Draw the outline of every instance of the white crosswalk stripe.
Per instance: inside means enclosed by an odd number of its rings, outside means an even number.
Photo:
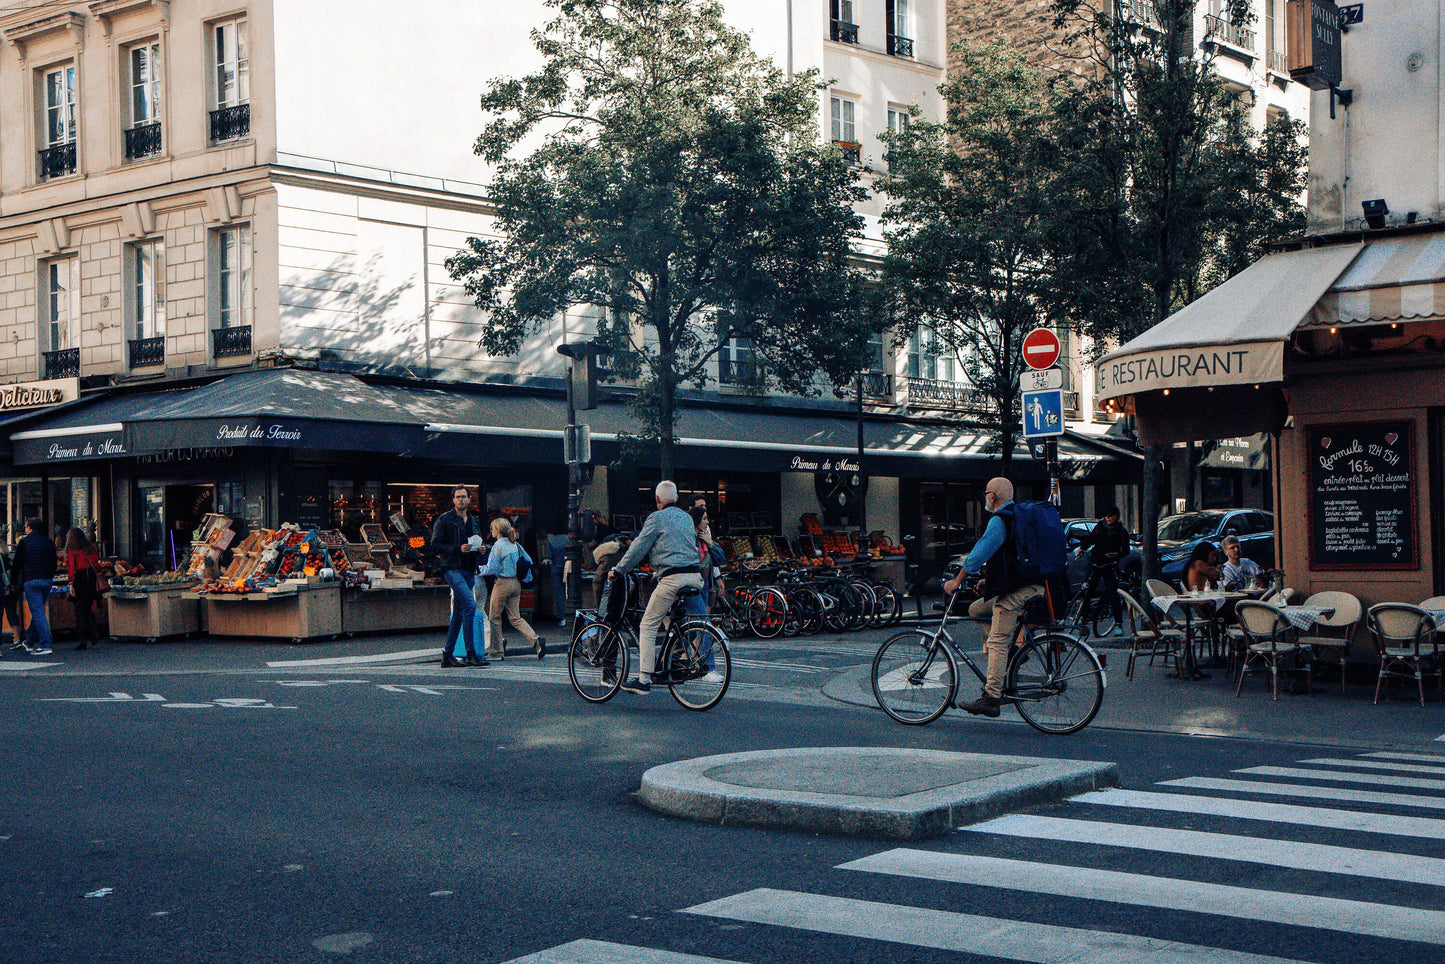
[[[924,846],[892,848],[839,865],[840,880],[811,893],[765,886],[680,909],[695,917],[779,929],[754,933],[757,953],[699,956],[620,943],[578,940],[516,960],[516,964],[732,964],[732,959],[779,960],[779,949],[825,940],[830,959],[886,960],[872,942],[1036,964],[1167,962],[1171,964],[1297,964],[1357,958],[1359,940],[1392,943],[1396,961],[1433,961],[1445,938],[1445,821],[1419,812],[1445,811],[1445,781],[1415,774],[1445,772],[1428,764],[1443,757],[1382,751],[1353,757],[1301,760],[1298,765],[1248,767],[1225,777],[1193,776],[1163,781],[1149,789],[1112,789],[1082,794],[1044,813],[1016,813],[962,828],[963,834]],[[957,887],[968,908],[999,909],[995,916],[963,912],[933,890],[924,907],[898,901],[899,886]],[[1290,928],[1311,936],[1299,960],[1274,955],[1289,945]],[[1187,929],[1163,929],[1158,913],[1189,915]],[[999,894],[1035,895],[1048,900],[1047,916],[1039,920],[1038,904]],[[706,955],[694,936],[681,946]],[[853,940],[870,943],[839,953]]]

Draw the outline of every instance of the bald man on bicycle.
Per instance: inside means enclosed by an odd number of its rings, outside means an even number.
[[[621,684],[624,691],[638,695],[650,694],[657,642],[663,622],[681,591],[688,586],[701,590],[703,584],[695,525],[690,513],[677,506],[678,492],[674,482],[664,479],[655,489],[656,511],[649,515],[635,540],[607,576],[609,582],[640,564],[645,556],[658,578],[639,625],[639,659],[638,676]]]

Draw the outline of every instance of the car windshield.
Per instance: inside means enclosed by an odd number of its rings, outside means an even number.
[[[1214,514],[1185,514],[1161,520],[1158,530],[1158,540],[1181,541],[1199,538],[1213,534],[1218,524],[1219,516]]]

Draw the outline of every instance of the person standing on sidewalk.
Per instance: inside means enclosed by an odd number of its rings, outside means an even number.
[[[47,615],[46,606],[57,567],[57,551],[51,540],[44,535],[44,523],[39,519],[30,519],[25,522],[26,534],[17,546],[13,564],[13,581],[22,586],[25,600],[30,612],[30,626],[25,635],[26,648],[32,655],[48,655],[52,653],[52,635]]]
[[[637,677],[623,683],[622,690],[642,696],[650,693],[659,630],[683,587],[703,588],[696,528],[691,515],[677,506],[678,492],[674,482],[664,479],[655,489],[656,511],[649,515],[635,540],[608,575],[609,582],[640,564],[644,557],[652,564],[658,578],[641,620],[639,631],[639,664]]]
[[[494,541],[481,575],[494,577],[488,609],[492,650],[488,655],[505,656],[505,641],[502,632],[502,617],[504,612],[509,622],[531,643],[538,660],[546,655],[545,638],[538,636],[530,625],[521,615],[519,606],[522,588],[518,575],[518,560],[525,556],[530,564],[531,560],[517,542],[516,531],[507,519],[498,517],[491,522],[491,531]]]
[[[476,562],[481,544],[481,527],[478,518],[469,511],[471,495],[467,486],[456,486],[453,492],[454,509],[439,515],[433,526],[432,549],[438,559],[444,581],[452,591],[452,611],[441,662],[442,667],[485,666],[488,661],[477,653],[474,636]],[[456,659],[454,652],[459,633],[464,641],[466,656],[461,660]]]
[[[81,528],[68,529],[65,542],[65,556],[69,582],[68,593],[74,604],[76,615],[77,650],[84,650],[100,642],[94,607],[99,596],[98,587],[98,575],[99,557],[96,549]]]
[[[992,623],[985,641],[987,656],[986,685],[978,700],[957,705],[971,714],[999,717],[1009,648],[1014,637],[1022,610],[1029,601],[1045,593],[1042,583],[1026,581],[1016,570],[1017,551],[1014,544],[1013,511],[1014,486],[1008,478],[996,477],[988,482],[985,494],[985,509],[992,514],[982,536],[967,556],[958,574],[944,584],[944,591],[951,594],[957,591],[967,576],[982,573],[984,577],[979,599],[970,606],[969,615],[977,618],[991,611]]]

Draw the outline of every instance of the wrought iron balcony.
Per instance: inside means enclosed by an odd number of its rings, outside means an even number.
[[[76,173],[76,144],[72,141],[38,151],[40,178],[51,179]]]
[[[906,377],[903,381],[908,408],[942,410],[953,412],[984,413],[991,409],[991,403],[985,394],[970,387],[952,382],[914,377]]]
[[[250,114],[249,103],[216,109],[210,112],[210,141],[217,142],[245,137],[250,132]]]
[[[1153,0],[1121,0],[1120,9],[1121,15],[1129,22],[1160,33],[1163,29],[1157,8]]]
[[[133,160],[161,153],[162,146],[162,125],[157,122],[124,130],[124,152],[126,160]]]
[[[830,20],[830,35],[832,40],[843,43],[858,44],[858,26],[851,22],[839,20]]]
[[[212,329],[212,354],[214,358],[237,357],[252,354],[252,325]]]
[[[843,156],[847,163],[853,166],[857,166],[861,164],[861,143],[853,141],[846,141],[841,140],[833,142],[842,152]]]
[[[757,390],[761,388],[761,383],[756,365],[751,361],[740,361],[727,358],[719,358],[719,381],[721,385],[750,390]]]
[[[163,365],[165,360],[165,336],[159,336],[150,338],[129,340],[130,368],[152,367]]]
[[[1234,24],[1218,16],[1206,14],[1205,19],[1206,32],[1205,41],[1218,41],[1244,52],[1253,55],[1255,50],[1255,31]]]
[[[888,54],[895,56],[912,58],[914,54],[914,42],[911,38],[890,34],[887,38]]]
[[[1289,77],[1286,54],[1283,50],[1271,49],[1266,52],[1266,66],[1269,71],[1285,77]]]
[[[893,376],[889,373],[878,371],[868,371],[860,374],[862,394],[864,398],[892,402],[894,394],[893,385]]]
[[[45,352],[43,354],[45,373],[46,379],[76,377],[80,374],[80,352],[78,348],[71,348]]]

